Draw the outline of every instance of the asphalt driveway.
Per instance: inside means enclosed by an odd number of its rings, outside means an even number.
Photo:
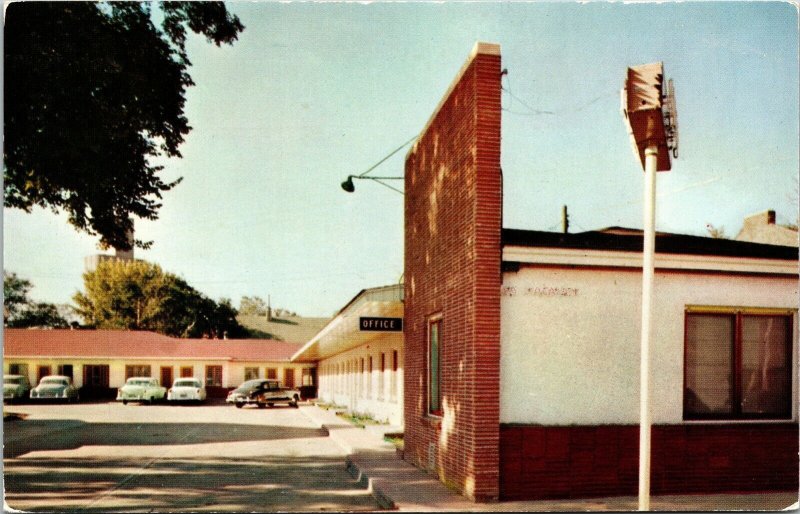
[[[18,510],[73,511],[308,511],[321,510],[352,511],[379,509],[371,494],[352,479],[345,469],[343,450],[303,414],[303,408],[239,409],[219,403],[198,406],[144,405],[106,402],[71,405],[45,404],[6,406],[5,413],[23,413],[24,419],[4,422],[4,476],[6,505]]]

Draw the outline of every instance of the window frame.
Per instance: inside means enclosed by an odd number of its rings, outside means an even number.
[[[206,387],[223,387],[224,382],[223,371],[223,365],[206,365],[204,372],[205,383]],[[212,370],[217,371],[218,369],[218,375],[219,383],[216,382],[217,377],[215,376],[210,377],[209,374]],[[212,378],[215,380],[208,380]]]
[[[691,306],[684,311],[684,330],[682,404],[683,421],[784,421],[793,419],[794,415],[793,409],[795,393],[795,385],[792,380],[794,365],[794,327],[796,311],[787,309],[754,308],[738,307],[734,308]],[[688,386],[688,363],[689,345],[688,330],[689,318],[694,315],[727,317],[732,318],[733,330],[731,345],[731,384],[731,413],[688,413],[686,402]],[[786,323],[785,356],[787,360],[785,383],[790,387],[781,413],[750,413],[742,411],[743,385],[743,322],[745,318],[754,318],[757,317],[782,317]]]
[[[427,318],[426,327],[426,415],[434,417],[443,417],[443,412],[442,401],[443,397],[442,390],[442,376],[441,372],[442,368],[442,318],[441,313]],[[431,362],[432,358],[432,329],[436,325],[436,355],[437,359],[436,374],[437,394],[436,399],[438,401],[435,409],[433,403],[432,389],[433,379]]]

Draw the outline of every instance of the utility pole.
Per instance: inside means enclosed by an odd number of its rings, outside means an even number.
[[[562,232],[565,234],[569,232],[569,223],[568,210],[566,205],[565,204],[562,208]]]

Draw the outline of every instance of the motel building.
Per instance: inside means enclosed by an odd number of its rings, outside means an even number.
[[[393,426],[401,426],[403,422],[403,302],[404,288],[403,283],[363,290],[344,306],[322,330],[292,356],[292,363],[315,363],[318,375],[318,401],[346,408],[351,413],[365,416]]]
[[[478,42],[408,154],[405,163],[404,458],[475,501],[594,497],[636,494],[638,485],[639,360],[642,286],[642,232],[618,227],[573,234],[510,229],[502,227],[501,114],[501,47]],[[666,233],[656,233],[653,329],[650,352],[652,436],[651,492],[657,494],[798,490],[798,248]],[[353,344],[331,335],[322,377],[343,369],[351,379],[321,386],[340,402],[347,402],[358,389],[364,368],[361,350],[341,353]]]
[[[291,363],[290,358],[301,345],[273,340],[252,340],[179,339],[147,331],[43,329],[21,329],[5,328],[3,345],[4,373],[27,375],[32,385],[37,384],[42,377],[53,374],[70,376],[83,398],[112,398],[128,378],[140,376],[158,378],[161,385],[170,388],[175,378],[196,377],[204,380],[209,398],[224,398],[228,391],[247,380],[257,378],[270,378],[280,380],[289,387],[299,387],[306,397],[313,397],[316,381],[316,370],[313,364]]]

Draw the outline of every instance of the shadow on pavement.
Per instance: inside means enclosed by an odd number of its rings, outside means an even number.
[[[229,459],[203,458],[162,460],[87,458],[75,459],[53,458],[7,460],[5,464],[5,491],[7,504],[16,509],[31,511],[40,510],[70,512],[148,511],[308,511],[320,510],[349,511],[378,509],[374,497],[347,474],[340,458],[317,457]]]
[[[325,429],[218,423],[92,423],[75,420],[58,419],[54,420],[29,419],[4,423],[4,458],[15,458],[32,451],[75,449],[84,446],[177,445],[208,443],[293,439],[302,438],[327,437]]]

